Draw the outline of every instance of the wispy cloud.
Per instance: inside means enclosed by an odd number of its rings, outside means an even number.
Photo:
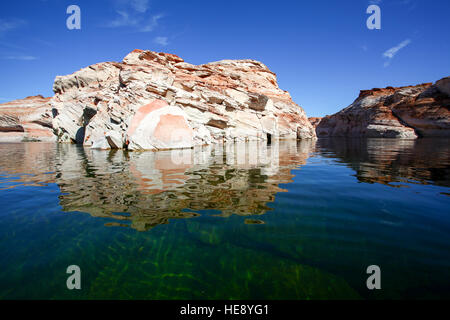
[[[107,27],[115,28],[118,27],[131,26],[135,26],[137,25],[139,21],[135,17],[131,17],[129,13],[125,11],[119,11],[119,10],[115,12],[118,14],[118,17],[107,24]]]
[[[168,39],[167,37],[156,37],[154,40],[155,43],[162,46],[167,46],[169,44]]]
[[[34,38],[33,40],[38,43],[46,46],[54,48],[56,47],[55,43],[48,41],[38,38]]]
[[[164,17],[164,15],[162,14],[158,14],[153,16],[147,22],[140,30],[142,32],[148,32],[152,31],[158,26],[159,22],[160,19]]]
[[[411,43],[411,39],[407,39],[398,44],[398,45],[387,50],[383,53],[383,57],[388,59],[383,66],[388,67],[391,61],[400,50],[405,47]]]
[[[130,27],[134,28],[138,31],[143,32],[149,32],[154,30],[158,25],[160,19],[165,16],[162,14],[149,14],[150,5],[148,0],[133,0],[129,1],[121,0],[115,0],[116,16],[114,19],[106,24],[105,27],[113,28],[124,27]]]
[[[9,42],[0,41],[0,46],[5,47],[10,49],[21,50],[25,50],[25,48],[14,44]]]
[[[145,13],[149,8],[149,1],[147,0],[132,0],[130,3],[133,9],[137,11],[138,12]]]
[[[417,2],[414,0],[400,0],[400,1],[396,3],[404,6],[407,6],[408,11],[409,10],[413,10],[417,6]]]
[[[370,0],[369,3],[369,4],[373,5],[371,4],[376,5],[377,5],[381,4],[382,0]]]
[[[1,59],[6,60],[14,60],[29,61],[38,59],[37,57],[29,55],[8,55],[10,56],[5,56],[1,57]]]
[[[0,19],[0,35],[11,30],[13,30],[23,26],[26,25],[26,21],[21,19]]]

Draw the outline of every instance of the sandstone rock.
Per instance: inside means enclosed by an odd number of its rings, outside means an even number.
[[[108,143],[112,149],[118,149],[122,148],[124,144],[123,137],[119,132],[115,131],[111,131],[106,134],[106,139]]]
[[[316,128],[322,119],[322,117],[312,117],[308,118],[308,119],[313,127]]]
[[[315,138],[315,132],[302,108],[295,104],[288,93],[278,88],[275,74],[260,62],[252,60],[225,60],[196,66],[188,63],[176,55],[138,50],[133,50],[121,63],[109,62],[96,64],[80,70],[71,75],[56,77],[53,88],[56,95],[50,101],[54,113],[53,126],[59,142],[75,142],[90,146],[101,148],[107,147],[116,148],[125,145],[132,150],[176,148],[238,140],[267,140],[269,136],[275,138],[306,139]]]
[[[436,87],[443,93],[449,96],[450,96],[450,77],[446,77],[436,82]]]
[[[166,101],[158,100],[152,102],[139,108],[133,117],[127,133],[128,138],[127,142],[129,150],[167,149],[184,148],[188,148],[193,147],[193,129],[189,126],[184,110],[177,106],[169,106]]]
[[[20,118],[16,115],[8,114],[1,114],[0,117],[0,131],[3,132],[24,132],[24,129],[20,122]]]
[[[39,95],[37,96],[31,96],[24,99],[15,100],[0,105],[0,142],[40,141],[56,141],[55,137],[53,133],[52,124],[52,117],[51,108],[49,102],[50,98],[45,98]]]
[[[96,149],[105,150],[110,149],[110,146],[107,139],[106,140],[106,135],[97,139],[91,143],[93,144],[91,145],[92,149]]]
[[[353,104],[337,113],[320,119],[311,119],[316,129],[316,133],[318,137],[332,136],[387,138],[395,138],[414,139],[418,137],[439,136],[450,137],[450,97],[446,91],[448,87],[448,78],[444,78],[434,85],[430,83],[397,88],[389,87],[382,89],[363,90]]]

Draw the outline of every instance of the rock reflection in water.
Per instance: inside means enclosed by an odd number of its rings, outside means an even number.
[[[346,139],[337,138],[333,139],[319,139],[317,146],[317,152],[326,157],[337,158],[354,170],[359,181],[369,183],[379,183],[396,187],[402,185],[392,183],[401,182],[427,184],[433,184],[448,187],[450,186],[450,140],[445,138],[408,140],[394,139]]]
[[[229,216],[235,214],[246,216],[263,214],[271,209],[267,204],[274,201],[276,193],[284,191],[278,184],[291,182],[292,177],[291,170],[305,163],[313,146],[313,142],[283,141],[268,148],[261,143],[228,144],[224,146],[209,146],[179,151],[146,152],[101,151],[77,148],[77,152],[73,152],[73,146],[61,146],[57,154],[56,181],[61,190],[60,203],[64,211],[76,211],[87,212],[93,216],[113,218],[117,221],[106,225],[127,226],[143,231],[160,224],[167,224],[169,219],[195,217],[203,210],[216,210],[220,216]]]
[[[55,181],[55,149],[56,145],[53,143],[0,143],[0,190],[22,186],[44,186]]]
[[[279,185],[292,183],[292,170],[304,165],[311,154],[340,161],[355,171],[355,175],[360,182],[377,183],[397,187],[403,183],[433,184],[450,187],[450,145],[448,139],[397,140],[393,139],[320,139],[316,141],[281,141],[269,147],[261,143],[241,143],[201,147],[186,150],[154,152],[98,151],[73,145],[37,143],[0,144],[0,190],[22,186],[42,186],[52,183],[58,184],[61,194],[58,201],[65,212],[82,211],[96,217],[113,218],[108,226],[125,226],[144,231],[175,218],[188,218],[198,216],[204,210],[213,210],[216,215],[225,217],[235,214],[244,216],[261,215],[272,209],[267,204],[273,202],[277,193],[286,191]]]

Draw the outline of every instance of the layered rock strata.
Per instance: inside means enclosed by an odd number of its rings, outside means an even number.
[[[330,136],[339,137],[365,137],[388,138],[399,138],[414,139],[418,137],[450,137],[450,77],[438,80],[435,84],[429,83],[403,87],[389,87],[381,89],[362,90],[358,98],[348,107],[333,115],[322,118],[310,118],[316,129],[317,137],[324,137]]]
[[[40,141],[55,141],[56,139],[53,133],[52,126],[52,118],[51,107],[49,103],[50,99],[39,95],[37,96],[31,96],[24,99],[16,100],[0,104],[0,142]]]
[[[56,77],[53,88],[55,95],[50,101],[54,115],[53,126],[59,142],[74,142],[101,149],[126,147],[131,150],[182,148],[221,142],[257,140],[269,140],[273,137],[297,139],[315,138],[315,133],[303,109],[293,102],[289,93],[278,88],[276,75],[260,62],[253,60],[226,60],[200,65],[192,65],[176,55],[134,49],[121,63],[109,62],[95,64],[69,75]]]

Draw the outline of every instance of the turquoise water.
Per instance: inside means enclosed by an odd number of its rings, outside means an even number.
[[[215,148],[206,147],[182,153],[150,152],[96,151],[75,146],[38,143],[0,144],[0,299],[342,299],[450,298],[450,140],[336,140],[311,142],[282,142],[267,149],[241,144]],[[77,264],[81,270],[81,290],[67,290],[66,267]],[[368,291],[366,268],[374,264],[381,267],[381,290]],[[256,162],[249,159],[256,155]]]

